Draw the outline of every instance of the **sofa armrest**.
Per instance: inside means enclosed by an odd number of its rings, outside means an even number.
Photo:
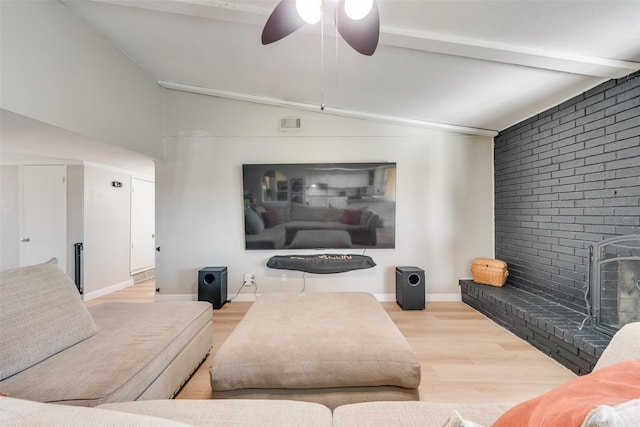
[[[633,322],[622,327],[614,336],[594,367],[594,371],[623,361],[634,359],[640,359],[640,322]]]
[[[111,410],[59,404],[43,403],[27,400],[5,397],[0,399],[0,412],[2,416],[3,425],[16,426],[61,425],[68,427],[83,427],[88,425],[100,427],[122,426],[155,427],[186,427],[191,425],[167,419],[146,415],[141,415],[133,413],[119,412]]]

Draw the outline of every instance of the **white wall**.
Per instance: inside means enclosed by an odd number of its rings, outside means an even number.
[[[303,288],[302,273],[289,271],[286,283],[281,280],[282,270],[269,270],[265,265],[270,256],[289,254],[288,251],[245,251],[243,237],[242,163],[395,161],[397,165],[396,249],[367,251],[377,264],[375,268],[331,275],[306,274],[306,291],[336,291],[357,290],[393,296],[395,292],[395,266],[417,266],[426,270],[427,292],[435,299],[456,298],[459,294],[458,279],[470,277],[469,267],[473,258],[493,255],[493,189],[492,138],[461,135],[332,116],[323,113],[302,112],[173,91],[166,91],[167,128],[166,163],[156,165],[156,243],[161,249],[156,258],[156,286],[160,288],[160,298],[194,298],[197,293],[197,271],[204,266],[228,266],[230,297],[239,290],[243,273],[255,273],[260,292],[299,291]],[[286,134],[277,131],[278,118],[291,115],[302,117],[303,131]],[[316,253],[299,250],[295,253]]]
[[[19,202],[20,198],[19,193],[19,189],[20,171],[19,166],[10,166],[0,166],[0,271],[12,268],[19,267],[20,263],[19,222],[20,213]]]
[[[131,176],[125,172],[96,165],[84,164],[84,207],[83,211],[84,245],[84,288],[85,300],[90,299],[133,284],[130,274],[130,198]],[[122,187],[116,188],[111,185],[112,180],[122,182]]]
[[[108,143],[135,151],[154,158],[162,158],[162,91],[153,77],[145,72],[114,46],[70,11],[66,6],[56,1],[3,1],[1,5],[0,48],[2,54],[0,107],[4,109]]]

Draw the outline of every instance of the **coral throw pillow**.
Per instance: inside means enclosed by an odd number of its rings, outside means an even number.
[[[601,405],[614,406],[640,397],[640,359],[622,362],[574,379],[540,396],[517,405],[505,413],[494,423],[491,427],[573,427],[580,427],[589,412]]]
[[[363,211],[351,210],[345,209],[344,212],[343,221],[341,221],[345,224],[354,225],[359,225],[362,212]]]
[[[267,210],[261,214],[265,225],[265,228],[271,228],[279,224],[279,221],[278,216],[276,212],[272,210]]]

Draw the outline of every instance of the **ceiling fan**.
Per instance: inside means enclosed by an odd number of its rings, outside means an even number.
[[[361,54],[369,56],[373,55],[377,47],[379,38],[379,15],[376,0],[337,0],[335,10],[335,24],[340,35],[351,47]],[[262,44],[266,45],[277,41],[291,34],[300,28],[306,23],[314,24],[320,21],[323,13],[323,0],[281,0],[268,18],[262,33]]]

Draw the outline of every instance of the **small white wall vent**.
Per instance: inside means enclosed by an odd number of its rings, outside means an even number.
[[[279,122],[279,130],[284,132],[289,131],[293,131],[302,129],[301,128],[301,120],[300,118],[290,117],[284,117],[286,118],[281,118]]]

